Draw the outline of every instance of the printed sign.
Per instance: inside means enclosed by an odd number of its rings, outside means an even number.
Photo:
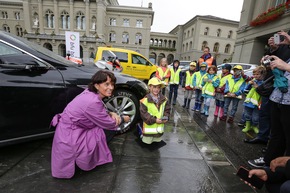
[[[66,39],[66,53],[71,55],[69,56],[71,57],[75,57],[79,58],[80,56],[80,45],[79,32],[72,32],[66,31],[65,35]]]

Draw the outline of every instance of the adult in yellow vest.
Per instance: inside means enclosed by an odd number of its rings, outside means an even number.
[[[254,79],[251,81],[249,81],[248,87],[247,85],[246,90],[250,90],[246,97],[245,101],[244,102],[244,108],[246,124],[245,128],[241,131],[246,132],[247,132],[251,130],[251,129],[257,134],[259,131],[258,127],[259,121],[259,107],[261,103],[261,96],[256,92],[256,88],[260,85],[262,84],[264,76],[265,76],[266,72],[266,70],[264,66],[257,66],[253,71],[253,75]]]
[[[181,69],[179,67],[180,63],[179,60],[174,60],[173,65],[174,66],[170,69],[170,73],[169,90],[169,101],[171,105],[172,97],[173,94],[173,100],[172,104],[175,105],[176,103],[177,96],[178,92],[178,88],[179,84],[180,76]]]
[[[242,96],[244,89],[246,85],[245,81],[242,75],[243,75],[242,70],[243,72],[243,69],[241,65],[235,65],[233,68],[234,73],[231,77],[227,79],[226,83],[225,92],[225,97],[224,112],[224,116],[219,119],[222,121],[227,121],[229,123],[233,123],[235,114],[237,110],[239,102],[242,98]],[[229,114],[229,116],[228,120],[227,120],[228,110],[231,102],[232,104],[232,108]]]
[[[209,107],[212,99],[214,98],[215,94],[215,88],[219,86],[220,80],[218,76],[216,75],[217,71],[217,68],[214,66],[212,66],[208,68],[207,73],[203,76],[201,86],[202,84],[202,95],[204,98],[204,115],[207,116],[209,115]]]
[[[203,101],[202,92],[202,88],[201,84],[203,75],[207,74],[206,73],[207,68],[207,64],[208,63],[204,62],[200,65],[200,69],[199,71],[194,73],[192,80],[192,84],[194,89],[195,89],[195,104],[191,110],[194,111],[198,112],[202,109],[201,108]]]
[[[149,80],[148,83],[150,93],[146,95],[143,99],[140,100],[140,113],[143,123],[139,131],[140,137],[142,141],[147,144],[151,144],[153,142],[159,142],[162,140],[161,137],[164,132],[164,124],[169,120],[170,112],[170,105],[167,99],[160,91],[164,86],[162,82],[155,77]]]
[[[230,73],[232,66],[229,64],[224,64],[222,67],[222,72],[219,76],[220,80],[220,83],[218,87],[216,88],[215,93],[215,106],[216,104],[214,115],[216,118],[219,115],[220,118],[223,117],[224,113],[224,97],[225,93],[224,93],[226,82],[226,80],[232,76],[232,74]]]
[[[184,93],[184,103],[182,107],[185,108],[189,109],[192,96],[194,92],[194,89],[192,84],[192,80],[193,76],[196,71],[196,62],[191,62],[189,68],[189,70],[185,72],[185,77],[183,79],[182,86]]]
[[[168,85],[170,76],[170,69],[168,67],[168,62],[166,58],[162,58],[160,61],[159,66],[156,70],[156,77],[160,80],[162,81],[165,86],[163,89],[162,87],[162,94],[165,95],[165,94],[166,86]]]
[[[200,70],[200,65],[204,62],[206,62],[208,67],[213,66],[211,65],[217,66],[215,58],[211,55],[210,50],[210,48],[208,47],[204,47],[203,52],[203,54],[198,60],[197,70]]]

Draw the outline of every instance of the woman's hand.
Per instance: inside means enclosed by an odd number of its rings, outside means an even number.
[[[270,62],[270,66],[272,70],[275,68],[277,68],[281,70],[290,72],[290,65],[289,65],[278,57],[273,55],[269,57],[273,59],[274,59],[274,60]]]
[[[118,125],[121,123],[121,118],[118,114],[113,112],[109,112],[110,116],[115,120],[117,126]]]
[[[123,117],[125,123],[127,123],[131,121],[131,120],[130,116],[125,115],[121,116]]]

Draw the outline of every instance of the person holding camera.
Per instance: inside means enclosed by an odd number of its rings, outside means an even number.
[[[277,120],[277,117],[274,116],[273,111],[274,110],[273,105],[278,105],[274,102],[270,101],[269,97],[271,93],[263,92],[263,89],[258,87],[257,90],[258,94],[260,92],[267,95],[262,96],[262,101],[260,110],[259,127],[259,132],[256,138],[249,140],[245,139],[244,142],[254,143],[258,143],[262,142],[267,139],[270,134],[270,139],[264,157],[256,158],[258,159],[248,160],[248,162],[251,166],[259,168],[270,165],[271,160],[275,159],[276,157],[283,156],[285,152],[285,149],[287,149],[285,140],[286,140],[284,131],[279,134],[281,128],[276,131],[277,124],[281,124],[281,120]],[[271,65],[266,65],[267,72],[266,76],[264,80],[268,79],[272,76],[271,69],[273,69],[273,65],[280,64],[278,69],[283,68],[283,66],[289,66],[283,61],[287,61],[290,57],[290,31],[287,33],[283,31],[277,33],[285,38],[283,41],[277,45],[274,41],[274,37],[269,38],[268,43],[270,47],[269,52],[261,60],[262,65],[264,60],[268,60]],[[287,93],[289,93],[289,89],[288,87],[288,92],[283,94],[284,97],[289,97]],[[275,58],[280,59],[274,62]],[[278,87],[275,92],[278,92]],[[272,135],[275,133],[276,137]],[[289,81],[287,86],[289,87]],[[279,103],[280,98],[277,102]]]
[[[169,119],[171,106],[168,100],[160,91],[164,86],[162,82],[157,78],[153,76],[148,82],[150,92],[144,98],[140,100],[140,112],[141,118],[143,122],[141,127],[139,127],[139,131],[140,137],[143,143],[150,144],[154,142],[161,142],[161,138],[164,132],[164,124],[168,122]]]

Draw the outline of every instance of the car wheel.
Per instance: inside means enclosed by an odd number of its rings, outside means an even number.
[[[120,125],[120,129],[117,133],[123,133],[129,130],[132,126],[134,127],[140,116],[139,115],[139,101],[135,95],[131,92],[126,90],[117,90],[114,92],[114,96],[104,101],[109,111],[117,113],[119,115],[127,115],[131,117],[131,121],[127,123],[122,123],[124,124]]]

